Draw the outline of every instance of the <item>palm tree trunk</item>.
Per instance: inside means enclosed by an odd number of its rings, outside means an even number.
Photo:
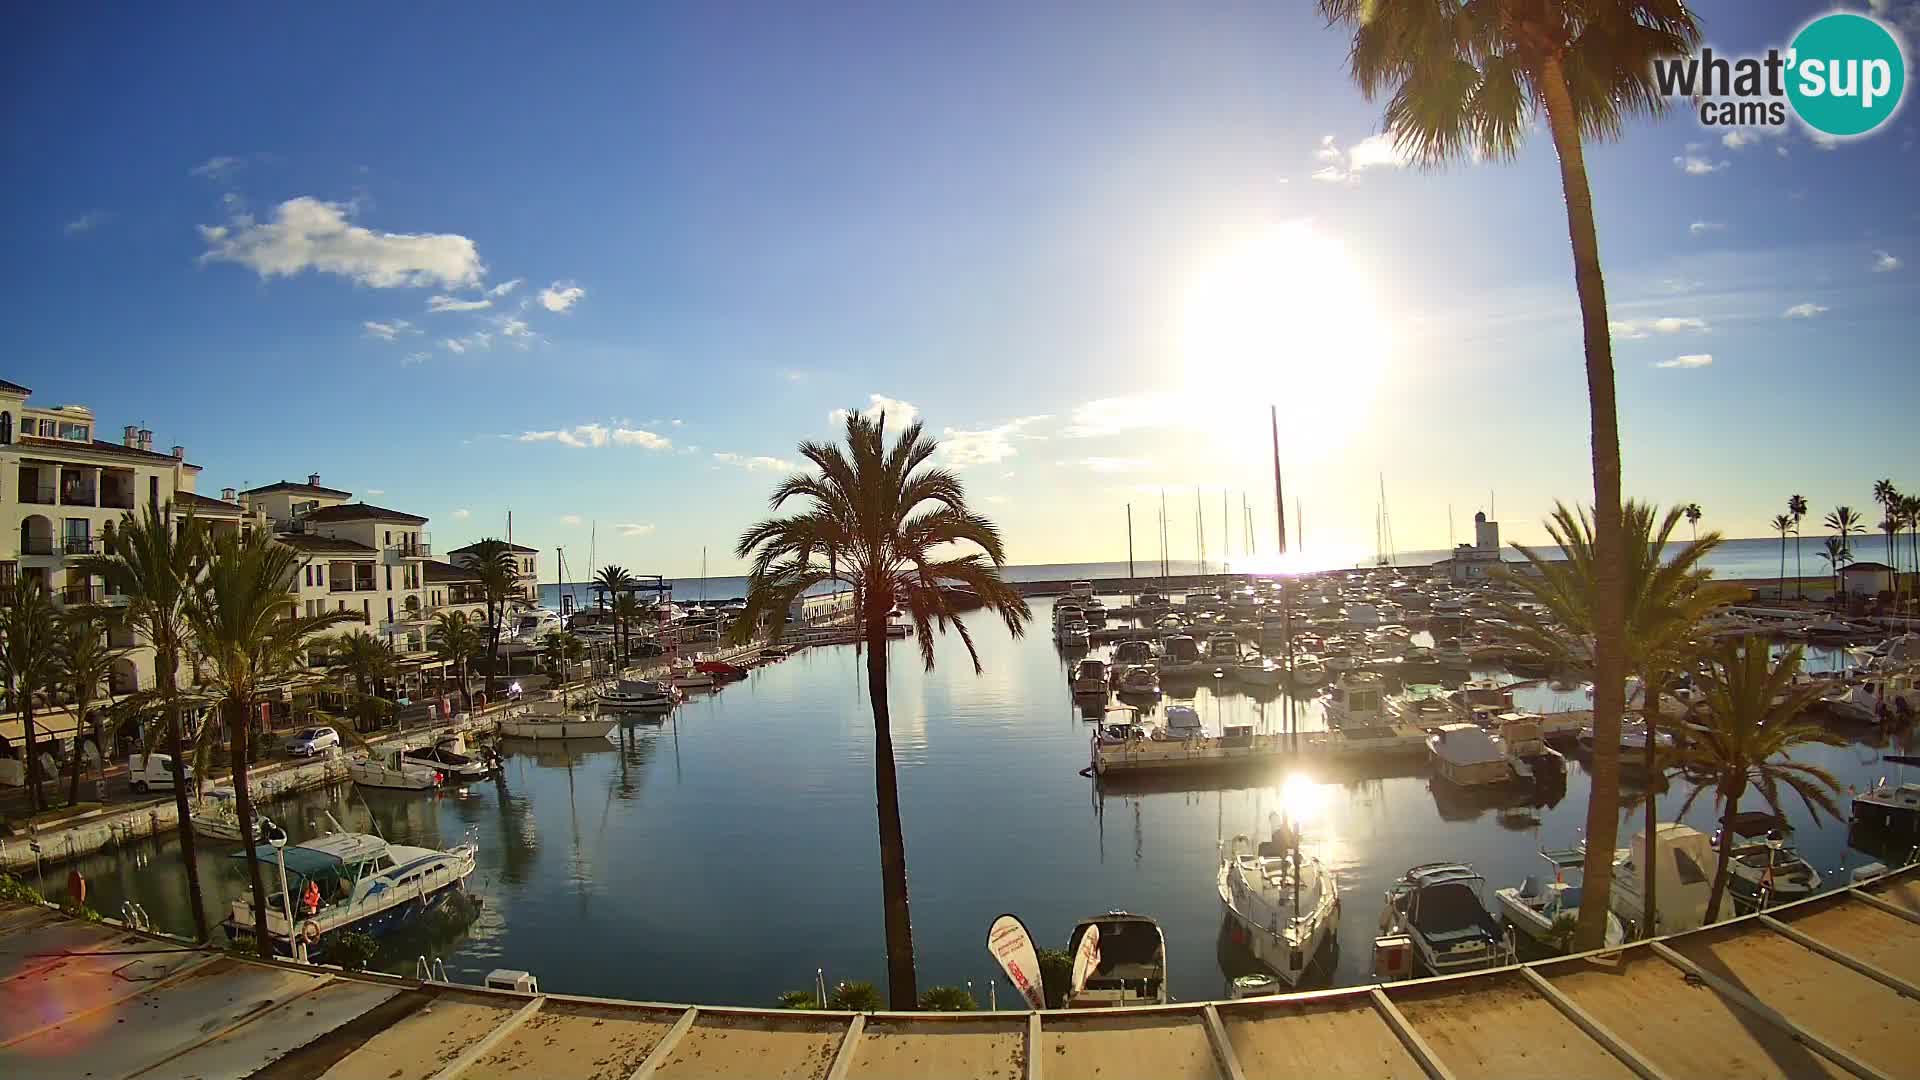
[[[1796,599],[1803,599],[1801,580],[1803,576],[1801,537],[1796,528],[1795,535],[1796,582]]]
[[[1739,800],[1744,791],[1745,784],[1743,780],[1726,799],[1720,829],[1720,840],[1716,857],[1716,869],[1708,902],[1704,915],[1704,925],[1710,925],[1718,920],[1718,915],[1728,882],[1730,855],[1733,834],[1732,824]]]
[[[1584,876],[1585,889],[1574,945],[1576,952],[1600,947],[1604,941],[1611,883],[1611,861],[1618,830],[1619,780],[1619,730],[1624,709],[1625,645],[1624,550],[1621,496],[1621,466],[1613,369],[1605,293],[1590,191],[1574,109],[1559,58],[1549,55],[1542,65],[1541,86],[1560,165],[1582,321],[1589,397],[1595,500],[1594,559],[1595,564],[1594,725],[1596,740],[1587,819],[1588,848]]]
[[[1784,568],[1786,549],[1786,538],[1783,532],[1782,537],[1780,568],[1780,585],[1777,599],[1784,602]]]
[[[77,695],[73,707],[75,716],[72,760],[70,764],[70,776],[68,806],[76,806],[79,801],[83,739],[83,729],[87,703]]]
[[[271,959],[273,952],[266,922],[266,892],[261,867],[257,858],[253,824],[254,820],[248,781],[247,757],[250,728],[247,702],[235,700],[229,703],[230,752],[237,824],[241,834],[249,872],[256,945],[262,959]]]
[[[875,728],[875,771],[887,962],[889,1008],[896,1010],[913,1010],[918,1000],[909,909],[904,834],[899,804],[894,750],[891,737],[884,608],[877,613],[868,611],[866,641],[868,678]]]
[[[30,792],[30,808],[35,814],[47,808],[39,774],[39,759],[32,706],[32,688],[23,686],[17,698],[23,725],[26,758],[24,775]]]
[[[186,873],[190,905],[195,923],[196,941],[203,944],[211,939],[197,860],[195,836],[192,829],[185,768],[182,726],[177,690],[178,650],[170,645],[162,645],[156,652],[157,681],[163,698],[166,702],[165,717],[182,861]]]
[[[1659,788],[1664,786],[1664,773],[1659,766],[1657,745],[1660,689],[1658,679],[1650,672],[1643,675],[1643,692],[1646,696],[1642,711],[1643,719],[1647,725],[1645,764],[1647,788],[1644,798],[1644,828],[1647,871],[1643,880],[1643,905],[1640,937],[1650,937],[1655,935],[1657,906],[1656,898],[1658,874],[1652,870],[1659,865],[1656,854],[1658,813],[1657,796]]]

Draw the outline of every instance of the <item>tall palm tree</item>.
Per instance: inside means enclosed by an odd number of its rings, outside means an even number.
[[[55,669],[58,685],[68,698],[75,720],[74,751],[70,768],[69,805],[78,804],[80,796],[82,735],[92,706],[109,680],[113,664],[122,655],[122,651],[108,646],[103,611],[90,606],[80,606],[63,613],[55,644]],[[93,741],[105,760],[105,744],[101,739],[100,725],[96,717],[92,726]]]
[[[1853,557],[1839,536],[1826,538],[1824,549],[1817,554],[1828,563],[1830,568],[1829,573],[1834,577],[1836,602],[1844,603],[1844,584],[1841,573],[1845,566],[1853,561]]]
[[[1803,576],[1803,569],[1801,559],[1801,523],[1810,511],[1808,501],[1804,495],[1794,494],[1789,497],[1787,505],[1788,512],[1793,518],[1795,538],[1796,578],[1796,600],[1802,597],[1800,580]]]
[[[1588,810],[1589,864],[1576,948],[1601,945],[1607,911],[1607,866],[1618,824],[1617,734],[1624,706],[1625,616],[1620,449],[1607,301],[1582,140],[1617,138],[1630,115],[1659,113],[1665,105],[1654,80],[1654,58],[1689,53],[1699,38],[1698,26],[1682,0],[1408,0],[1317,0],[1323,16],[1353,28],[1349,70],[1366,98],[1389,92],[1384,120],[1398,147],[1426,166],[1469,157],[1514,158],[1536,112],[1542,110],[1558,156],[1581,316],[1590,411],[1595,517],[1595,731],[1611,750],[1596,757]]]
[[[483,628],[474,623],[464,611],[443,612],[435,613],[428,637],[429,643],[444,664],[458,662],[460,673],[463,709],[472,707],[469,677],[469,660],[484,645]]]
[[[1683,511],[1690,528],[1693,538],[1697,540],[1697,525],[1703,515],[1702,507],[1696,502],[1686,504]]]
[[[1786,552],[1786,540],[1789,533],[1794,528],[1794,520],[1790,515],[1782,514],[1774,517],[1769,525],[1781,535],[1781,548],[1778,599],[1784,600],[1784,568]]]
[[[54,687],[57,676],[58,617],[51,598],[38,577],[17,575],[0,596],[0,681],[4,682],[8,702],[21,717],[24,732],[25,774],[31,808],[35,813],[46,808],[46,796],[41,784],[50,777],[41,776],[34,711],[35,698]]]
[[[1850,507],[1842,505],[1827,515],[1824,524],[1836,533],[1843,548],[1850,550],[1850,535],[1865,531],[1861,517]]]
[[[913,620],[924,667],[934,668],[936,632],[951,625],[979,673],[981,665],[972,639],[943,586],[965,586],[1018,637],[1031,616],[1025,601],[999,576],[1006,557],[998,527],[970,509],[960,477],[928,464],[938,448],[917,423],[910,424],[888,445],[884,414],[872,419],[850,409],[845,421],[845,446],[804,441],[797,450],[817,471],[790,476],[774,490],[769,507],[776,512],[792,499],[804,504],[800,513],[768,518],[748,528],[737,541],[736,556],[753,559],[745,608],[730,630],[736,641],[746,642],[763,623],[778,636],[792,604],[820,582],[849,583],[863,637],[875,731],[875,773],[890,1007],[912,1010],[917,1000],[905,854],[888,700],[888,612],[897,605]]]
[[[1680,755],[1693,788],[1679,811],[1682,818],[1701,794],[1712,790],[1722,823],[1716,871],[1705,916],[1707,924],[1716,921],[1727,881],[1733,819],[1748,788],[1758,791],[1776,817],[1781,813],[1781,788],[1797,794],[1816,823],[1822,810],[1838,819],[1837,781],[1824,767],[1790,760],[1793,749],[1810,744],[1845,745],[1847,740],[1816,725],[1799,722],[1800,715],[1822,690],[1818,684],[1794,686],[1793,679],[1800,669],[1803,649],[1796,645],[1774,663],[1765,639],[1749,638],[1742,642],[1726,641],[1715,646],[1700,702],[1700,711],[1692,745]]]
[[[635,628],[647,619],[648,609],[631,591],[622,594],[613,602],[612,611],[617,621],[618,631],[621,639],[623,654],[630,660],[632,655],[631,636]]]
[[[325,642],[333,668],[351,680],[356,725],[364,732],[376,729],[393,702],[386,694],[386,682],[398,672],[398,656],[386,640],[358,630],[348,630]]]
[[[1909,539],[1909,565],[1915,569],[1916,581],[1910,584],[1908,595],[1910,599],[1920,590],[1920,495],[1904,495],[1900,501],[1900,510]]]
[[[517,561],[507,543],[494,538],[486,538],[476,543],[461,556],[461,565],[478,577],[485,606],[488,658],[486,687],[490,695],[494,692],[499,661],[499,646],[504,620],[512,600],[517,594]]]
[[[585,643],[577,636],[565,630],[555,629],[547,632],[540,642],[543,658],[547,666],[550,678],[556,688],[564,684],[574,665],[584,658],[586,651]]]
[[[1896,569],[1893,578],[1894,600],[1897,608],[1899,593],[1899,582],[1896,540],[1901,524],[1899,512],[1902,496],[1890,478],[1884,478],[1875,482],[1872,491],[1875,502],[1883,507],[1884,515],[1879,527],[1888,537],[1888,563]]]
[[[147,506],[139,516],[124,515],[119,527],[105,532],[103,554],[75,560],[74,569],[105,580],[109,591],[127,598],[121,616],[140,642],[154,650],[155,683],[149,696],[163,717],[172,776],[181,850],[198,941],[210,938],[193,833],[188,824],[191,814],[186,776],[186,742],[183,731],[189,703],[178,682],[190,635],[186,615],[187,604],[204,569],[206,532],[191,514],[176,517],[171,502],[164,507]]]
[[[597,602],[604,607],[610,607],[621,594],[631,589],[634,584],[634,579],[630,573],[622,567],[614,564],[609,564],[596,573],[593,580]]]
[[[185,615],[203,671],[203,692],[209,693],[227,724],[237,824],[245,849],[251,888],[256,944],[263,959],[273,955],[266,925],[266,891],[256,850],[252,804],[248,781],[252,720],[262,693],[271,685],[304,670],[309,636],[363,619],[359,612],[336,611],[302,616],[294,587],[304,557],[260,531],[243,536],[227,533],[213,542],[202,582],[188,597]]]
[[[1739,599],[1739,589],[1711,581],[1711,571],[1699,565],[1723,540],[1714,530],[1680,548],[1669,561],[1662,558],[1685,511],[1674,507],[1661,516],[1653,506],[1630,499],[1623,508],[1627,559],[1626,600],[1628,668],[1642,681],[1642,717],[1649,727],[1644,768],[1655,783],[1664,771],[1658,757],[1659,703],[1672,676],[1688,668],[1701,647],[1701,624],[1713,611]],[[1565,558],[1516,544],[1532,572],[1511,575],[1541,610],[1508,605],[1505,613],[1531,646],[1577,667],[1585,659],[1573,643],[1591,642],[1598,587],[1594,566],[1594,530],[1590,516],[1560,505],[1545,526]],[[1644,800],[1646,841],[1651,846],[1657,838],[1657,806],[1652,798]],[[1655,900],[1651,882],[1644,898],[1643,926],[1654,927]],[[1602,750],[1596,737],[1596,757]]]

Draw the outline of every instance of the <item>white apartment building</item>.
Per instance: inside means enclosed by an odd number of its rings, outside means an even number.
[[[529,606],[537,606],[539,598],[539,550],[508,542],[506,548],[514,557],[516,569],[517,600]],[[446,553],[454,566],[458,566],[469,556],[474,555],[480,544],[476,542]]]

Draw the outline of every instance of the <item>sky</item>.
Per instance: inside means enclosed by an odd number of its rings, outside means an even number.
[[[1275,545],[1268,406],[1278,406],[1289,504],[1299,499],[1308,551],[1330,563],[1371,556],[1382,489],[1399,551],[1470,539],[1472,514],[1492,508],[1511,540],[1536,541],[1555,500],[1591,500],[1586,382],[1557,162],[1542,130],[1512,162],[1410,167],[1345,71],[1348,37],[1300,4],[667,5],[553,9],[510,5],[199,5],[190,12],[44,5],[16,12],[0,54],[5,106],[0,307],[10,340],[0,377],[96,410],[103,433],[137,422],[202,466],[202,493],[306,477],[427,517],[442,550],[513,527],[516,541],[649,573],[733,572],[732,546],[808,440],[833,437],[835,410],[878,408],[923,421],[1020,564],[1123,559],[1129,504],[1141,558],[1157,557],[1162,490],[1175,559],[1196,554],[1195,505],[1203,507],[1209,557]],[[1909,107],[1871,138],[1823,145],[1803,130],[1728,138],[1682,107],[1586,150],[1610,301],[1627,495],[1703,505],[1705,526],[1760,537],[1788,494],[1869,509],[1876,478],[1920,489],[1917,117]],[[1781,45],[1822,5],[1702,0],[1706,42],[1727,54]],[[1920,5],[1875,0],[1913,38]]]

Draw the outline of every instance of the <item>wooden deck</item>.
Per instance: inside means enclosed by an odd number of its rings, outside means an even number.
[[[325,1080],[483,1080],[510,1075],[607,1080],[695,1077],[875,1078],[969,1076],[1008,1080],[1134,1077],[1240,1080],[1265,1076],[1455,1078],[1527,1076],[1610,1077],[1920,1077],[1920,867],[1769,912],[1617,951],[1437,979],[1264,998],[1113,1011],[943,1014],[794,1012],[617,1001],[555,994],[527,995],[241,959],[105,923],[82,923],[34,907],[0,907],[0,1077],[178,1077]]]

